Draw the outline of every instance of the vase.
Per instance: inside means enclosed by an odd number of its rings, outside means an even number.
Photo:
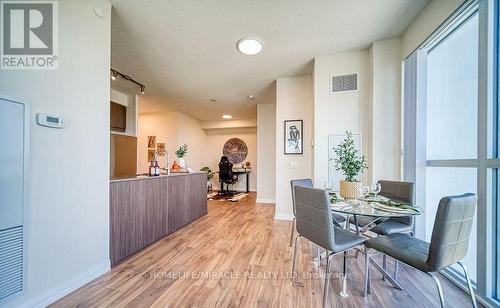
[[[185,158],[179,158],[177,159],[178,165],[179,165],[181,169],[186,169],[186,163],[184,159]]]
[[[352,181],[340,181],[340,196],[346,199],[353,200],[362,198],[361,197],[361,192],[362,184],[360,181],[356,181],[350,182]]]

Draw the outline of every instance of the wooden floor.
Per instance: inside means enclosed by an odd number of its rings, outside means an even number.
[[[208,215],[158,242],[113,268],[110,272],[93,281],[53,304],[52,307],[147,307],[151,306],[160,307],[321,307],[323,280],[314,276],[324,271],[324,263],[320,271],[311,259],[315,248],[304,239],[300,246],[299,269],[303,276],[304,287],[293,287],[288,276],[291,270],[292,249],[288,246],[291,222],[274,220],[274,205],[256,203],[254,193],[237,203],[217,201],[210,201]],[[338,295],[340,280],[333,278],[330,285],[329,305],[335,307],[438,307],[438,295],[431,278],[405,266],[400,266],[400,281],[405,291],[394,289],[374,271],[372,278],[372,294],[365,299],[362,295],[364,257],[361,252],[357,259],[353,253],[349,260],[350,278],[348,284],[350,297],[344,299]],[[444,278],[441,278],[448,307],[470,307],[468,296]],[[333,258],[332,272],[341,273],[341,256]]]

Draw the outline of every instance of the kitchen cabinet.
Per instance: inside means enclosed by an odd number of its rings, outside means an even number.
[[[110,101],[110,127],[111,131],[125,132],[126,130],[126,114],[127,110],[126,106]]]

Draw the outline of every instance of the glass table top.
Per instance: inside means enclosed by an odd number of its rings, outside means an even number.
[[[377,204],[377,202],[370,202],[358,200],[345,200],[330,204],[333,212],[351,215],[355,215],[377,217],[404,217],[420,215],[423,213],[423,209],[420,207],[411,206],[418,209],[418,211],[411,211],[400,212],[384,210],[380,209],[380,204]],[[409,205],[407,202],[405,205]]]

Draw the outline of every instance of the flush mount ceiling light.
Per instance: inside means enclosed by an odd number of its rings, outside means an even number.
[[[263,45],[260,41],[254,38],[248,37],[239,40],[237,44],[237,47],[240,52],[247,55],[254,55],[259,53],[262,51]]]
[[[222,118],[227,119],[231,119],[232,117],[233,116],[229,115],[225,114],[227,115],[222,115]]]

